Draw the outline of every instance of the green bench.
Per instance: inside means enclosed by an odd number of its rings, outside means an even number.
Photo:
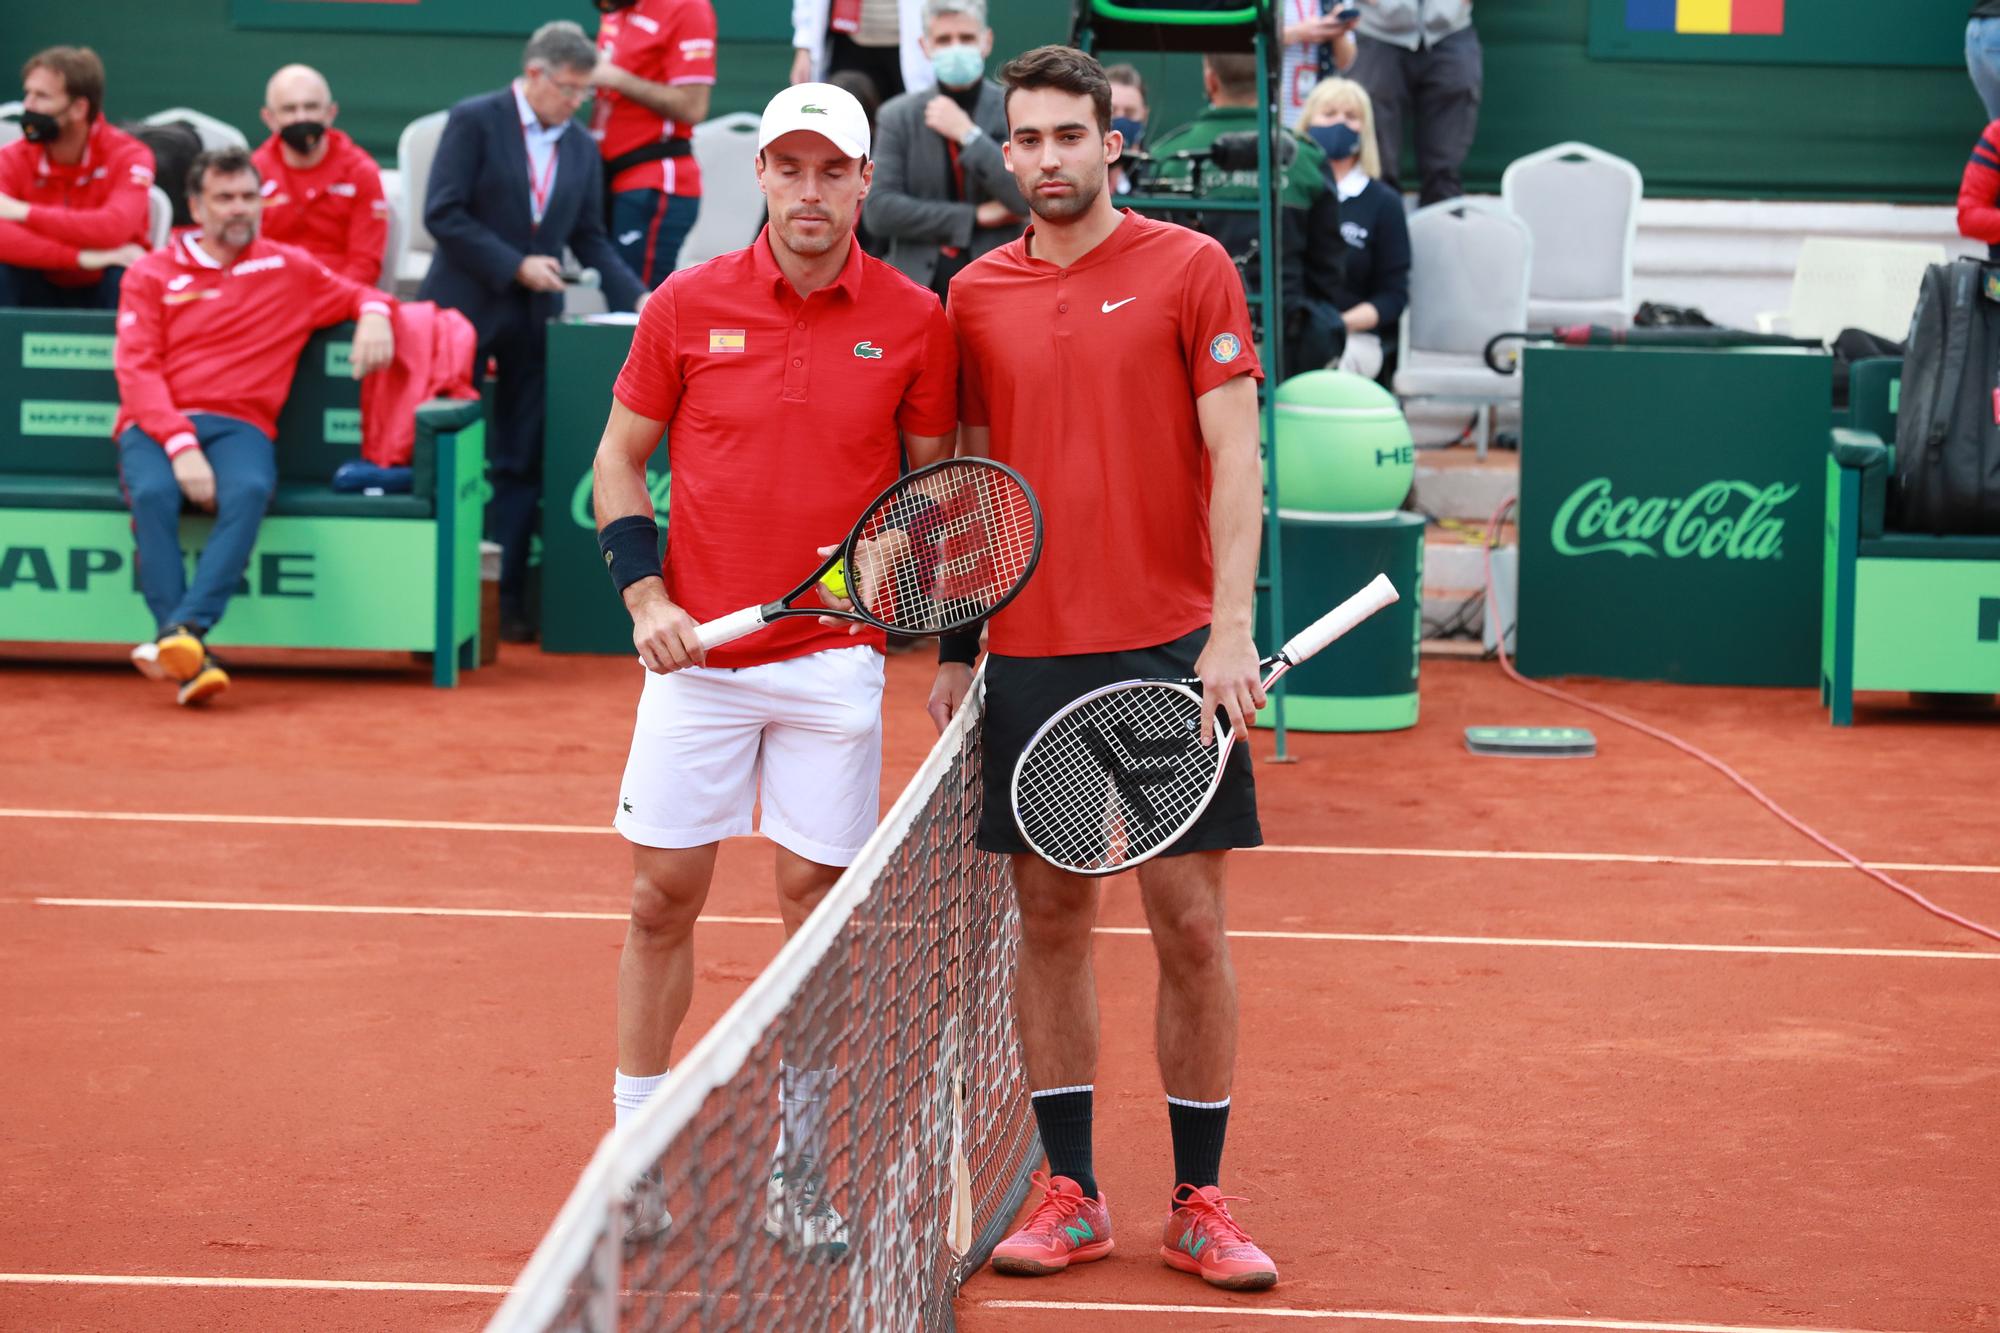
[[[1893,531],[1886,523],[1894,477],[1894,443],[1902,361],[1888,358],[1855,362],[1851,383],[1852,428],[1834,427],[1829,446],[1820,694],[1835,726],[1851,726],[1855,690],[1888,690],[1930,694],[1989,695],[2000,692],[2000,536],[1944,536]]]
[[[240,587],[210,639],[217,645],[430,653],[435,684],[449,686],[478,660],[479,548],[485,491],[483,410],[479,401],[433,401],[417,409],[412,493],[376,496],[335,492],[329,482],[338,464],[360,456],[360,391],[346,363],[352,324],[317,333],[306,346],[277,430],[278,485]],[[153,635],[154,626],[138,590],[129,513],[121,493],[112,430],[118,406],[113,367],[113,313],[0,310],[0,641],[130,645]],[[182,547],[189,560],[201,547],[212,520],[191,512],[182,518]]]

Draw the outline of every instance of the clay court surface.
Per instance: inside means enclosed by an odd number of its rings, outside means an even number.
[[[1490,664],[1426,661],[1420,728],[1382,736],[1293,736],[1299,764],[1259,768],[1268,849],[1236,858],[1230,912],[1245,1021],[1224,1183],[1284,1277],[1271,1294],[1234,1298],[1161,1267],[1156,1250],[1172,1161],[1150,1038],[1153,966],[1129,879],[1109,883],[1098,950],[1105,1025],[1097,1158],[1120,1248],[1106,1261],[1053,1280],[973,1279],[957,1303],[964,1330],[1477,1327],[1999,1330],[2000,948],[1923,913],[1799,838],[1710,771],[1653,742],[1522,691]],[[613,993],[627,855],[608,825],[639,680],[635,664],[515,650],[454,693],[417,675],[248,670],[220,706],[197,716],[121,667],[0,663],[0,1329],[478,1329],[552,1217],[610,1118]],[[1577,684],[1718,753],[1811,823],[1959,913],[2000,920],[2000,721],[1864,707],[1854,730],[1831,729],[1811,693]],[[779,947],[764,846],[728,844],[704,928],[691,1032],[707,1026]],[[1467,756],[1460,732],[1473,722],[1592,725],[1602,752],[1589,761],[1508,761]],[[887,788],[899,789],[930,743],[923,654],[890,660]]]

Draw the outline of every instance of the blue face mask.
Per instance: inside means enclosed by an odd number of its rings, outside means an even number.
[[[1125,148],[1129,150],[1138,148],[1143,138],[1146,126],[1144,121],[1126,117],[1112,117],[1111,128],[1123,134]]]
[[[1360,151],[1360,133],[1352,127],[1344,124],[1308,127],[1307,132],[1310,137],[1323,151],[1330,162],[1338,162],[1355,156]]]
[[[932,67],[941,86],[953,88],[966,88],[978,82],[984,72],[984,59],[976,45],[955,44],[941,49],[932,57]]]

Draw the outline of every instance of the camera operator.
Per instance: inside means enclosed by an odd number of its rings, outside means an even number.
[[[1203,81],[1209,107],[1191,123],[1159,139],[1145,162],[1134,164],[1138,193],[1186,193],[1217,200],[1255,200],[1262,189],[1257,168],[1257,102],[1260,94],[1258,65],[1254,55],[1231,53],[1204,56]],[[1281,174],[1278,262],[1286,374],[1323,367],[1338,351],[1339,340],[1306,298],[1305,259],[1308,249],[1344,256],[1337,199],[1327,182],[1325,156],[1316,144],[1280,133],[1279,160],[1273,165]],[[1215,238],[1235,260],[1251,294],[1259,289],[1258,214],[1232,211],[1191,215],[1191,225]]]

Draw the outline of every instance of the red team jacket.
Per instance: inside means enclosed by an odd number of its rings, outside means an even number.
[[[92,128],[81,163],[70,167],[50,162],[44,146],[21,139],[0,148],[0,192],[28,204],[31,210],[23,222],[0,222],[0,263],[44,270],[53,285],[77,287],[97,283],[103,274],[76,268],[79,249],[111,249],[129,243],[148,243],[148,193],[154,182],[155,166],[151,151],[138,140],[99,119]]]
[[[639,0],[639,4],[604,15],[598,35],[599,55],[644,80],[676,86],[715,83],[717,22],[710,0]],[[671,120],[608,89],[597,91],[590,130],[606,162],[645,145],[667,139],[691,139],[693,125]],[[609,184],[611,191],[658,190],[675,198],[701,195],[699,168],[692,155],[639,164],[620,173]]]
[[[1957,214],[1960,233],[1968,238],[1986,242],[1993,254],[2000,255],[2000,120],[1988,125],[1974,148],[1963,175],[1957,203]]]
[[[252,154],[263,181],[262,234],[270,240],[296,245],[313,254],[336,273],[363,284],[374,284],[380,276],[388,230],[388,209],[375,161],[343,132],[333,128],[326,133],[327,154],[318,166],[306,170],[287,167],[275,135]]]
[[[230,416],[272,435],[303,347],[313,331],[371,312],[390,314],[394,305],[387,295],[335,274],[302,249],[258,237],[226,270],[198,248],[197,233],[188,231],[126,271],[121,289],[114,360],[121,401],[113,437],[135,424],[173,455],[194,444],[189,413],[204,412]]]

